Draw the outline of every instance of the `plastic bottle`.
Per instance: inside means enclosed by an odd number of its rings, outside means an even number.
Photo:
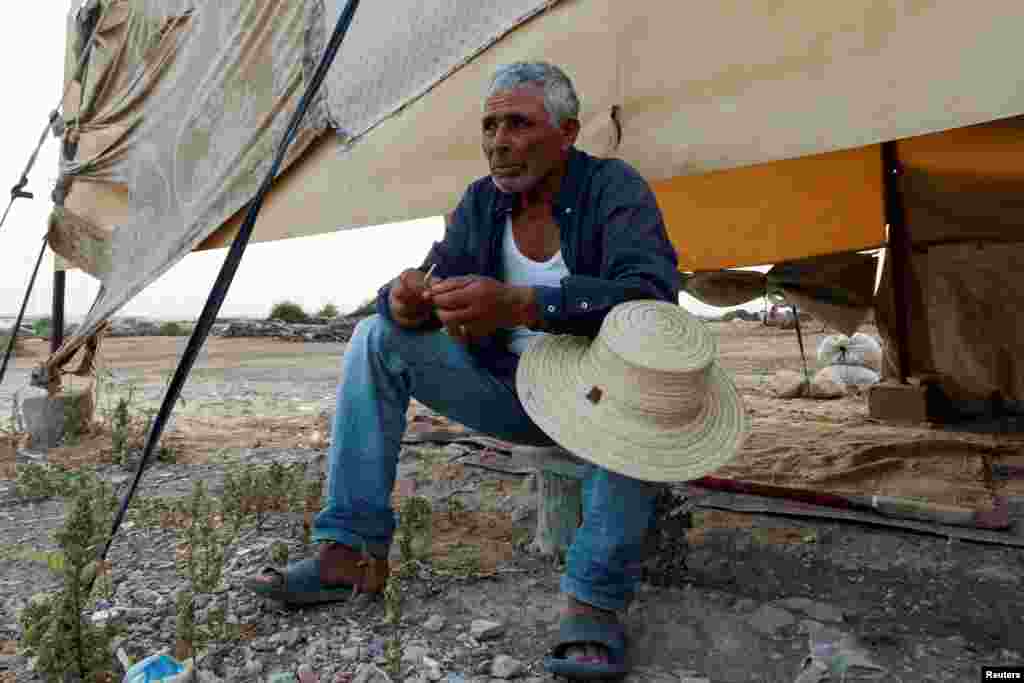
[[[147,683],[164,680],[185,671],[185,666],[170,656],[163,654],[149,656],[130,667],[124,676],[123,683]]]

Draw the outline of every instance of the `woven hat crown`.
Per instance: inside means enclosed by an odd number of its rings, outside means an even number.
[[[704,409],[709,391],[710,372],[717,353],[715,341],[702,322],[674,303],[655,301],[637,301],[617,306],[606,316],[598,335],[581,360],[581,372],[587,398],[591,403],[612,402],[616,410],[641,422],[659,426],[679,425],[697,419]]]

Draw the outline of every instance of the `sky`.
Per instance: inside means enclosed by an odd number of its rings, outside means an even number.
[[[265,317],[273,304],[287,298],[311,313],[331,302],[344,314],[373,296],[379,287],[403,270],[420,264],[433,242],[443,237],[443,219],[437,217],[404,223],[345,230],[332,234],[248,245],[219,317]],[[44,0],[20,4],[16,20],[0,22],[0,64],[5,65],[0,85],[6,94],[0,116],[0,212],[8,206],[10,188],[18,182],[51,111],[61,99],[66,21],[70,0]],[[0,317],[16,316],[23,299],[46,229],[46,221],[52,206],[49,196],[58,174],[58,140],[49,135],[24,188],[35,194],[35,199],[16,199],[0,232]],[[198,317],[228,250],[220,249],[190,254],[114,315],[186,320]],[[65,315],[69,323],[83,318],[95,298],[100,282],[74,269],[67,273]],[[52,301],[53,257],[48,248],[26,309],[26,317],[49,316]],[[681,303],[695,314],[711,315],[729,310],[709,307],[684,294]],[[268,282],[267,271],[281,274]],[[481,175],[487,170],[481,157]],[[747,308],[760,308],[756,302]]]

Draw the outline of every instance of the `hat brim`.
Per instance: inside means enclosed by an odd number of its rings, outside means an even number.
[[[601,467],[640,480],[659,482],[687,481],[702,477],[732,460],[738,452],[749,430],[749,423],[742,401],[732,380],[716,362],[709,370],[709,390],[702,412],[695,418],[677,426],[646,424],[623,412],[615,400],[600,400],[595,403],[586,397],[592,386],[581,374],[582,361],[590,344],[588,338],[565,335],[537,337],[521,357],[516,376],[517,391],[527,414],[554,441],[577,456]]]

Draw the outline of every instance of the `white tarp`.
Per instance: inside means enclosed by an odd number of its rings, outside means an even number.
[[[275,151],[307,85],[322,47],[322,4],[314,0],[202,0],[162,2],[155,0],[103,0],[96,44],[81,83],[75,83],[64,108],[69,128],[64,140],[77,143],[76,156],[62,160],[61,173],[71,181],[65,207],[58,207],[51,222],[51,245],[74,264],[89,268],[103,282],[100,292],[79,332],[86,335],[182,258],[253,198],[271,165]],[[327,129],[326,99],[321,96],[310,109],[290,161],[319,133]],[[125,189],[128,201],[117,216],[98,214],[90,202],[102,186]],[[70,56],[74,57],[84,39],[73,18]]]
[[[555,2],[551,0],[477,0],[457,2],[439,2],[435,0],[406,0],[402,2],[361,2],[326,82],[331,120],[345,133],[357,137],[428,89],[509,31]],[[345,0],[325,0],[325,29],[329,32],[346,4]]]

